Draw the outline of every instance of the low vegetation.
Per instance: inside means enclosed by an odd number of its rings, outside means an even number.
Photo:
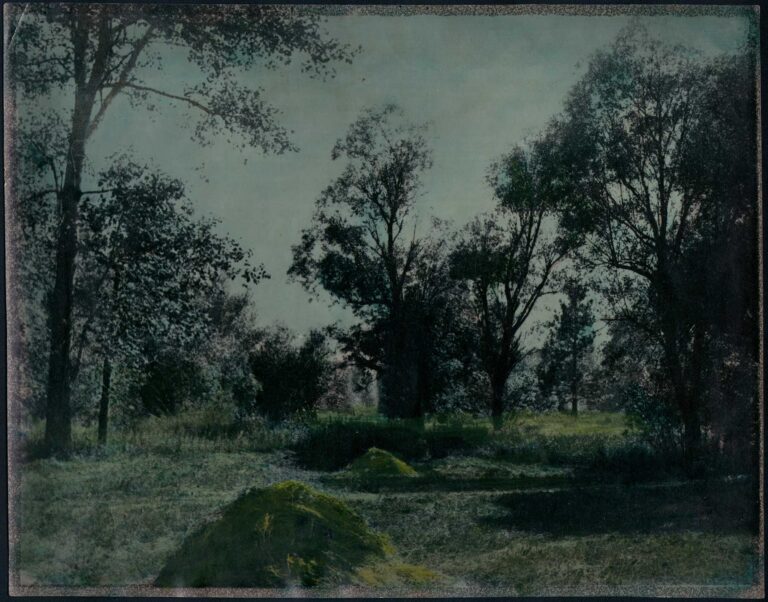
[[[81,453],[67,463],[44,458],[25,462],[15,507],[24,526],[12,561],[21,585],[115,586],[128,585],[220,585],[235,583],[279,587],[286,585],[332,587],[342,583],[364,588],[455,593],[489,591],[505,594],[583,593],[600,587],[639,594],[651,591],[672,596],[683,587],[724,594],[743,592],[754,585],[758,566],[755,482],[747,476],[710,475],[706,480],[683,481],[663,474],[641,482],[621,475],[621,463],[600,472],[583,462],[595,448],[626,454],[638,444],[620,414],[586,413],[575,418],[558,414],[520,415],[495,432],[488,420],[466,418],[464,430],[486,428],[485,439],[443,457],[432,457],[426,447],[420,460],[408,461],[391,449],[365,449],[337,472],[301,468],[290,447],[315,430],[347,424],[353,429],[367,421],[372,433],[387,423],[377,417],[324,415],[307,424],[279,427],[277,432],[294,433],[280,444],[267,426],[209,439],[181,428],[181,418],[152,418],[154,441],[130,447],[130,433],[116,433],[106,450],[84,440]],[[229,558],[227,550],[257,545],[260,552]],[[528,456],[499,453],[523,444],[528,436]],[[446,427],[435,420],[426,420],[421,434]],[[562,444],[557,456],[552,441]]]
[[[314,586],[323,582],[348,583],[351,576],[358,567],[383,560],[394,551],[386,538],[372,531],[358,515],[334,497],[320,493],[299,482],[287,481],[267,488],[250,490],[226,507],[218,520],[204,526],[185,540],[181,547],[168,561],[155,582],[160,587],[283,587],[290,585]]]

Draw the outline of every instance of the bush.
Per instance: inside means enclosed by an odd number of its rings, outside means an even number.
[[[646,443],[636,441],[620,446],[603,448],[592,458],[587,467],[587,471],[594,477],[601,478],[618,478],[625,484],[663,479],[676,474],[683,474],[679,454],[666,454],[652,448]]]
[[[447,425],[437,425],[425,431],[425,439],[431,458],[442,458],[456,452],[466,452],[480,447],[489,441],[489,432],[487,428],[482,426],[469,426],[457,424],[449,424]]]
[[[440,458],[456,452],[466,452],[485,445],[490,437],[487,427],[478,425],[468,425],[458,422],[439,424],[426,428],[422,422],[414,420],[385,420],[349,418],[335,418],[317,423],[309,427],[305,436],[293,447],[298,463],[307,468],[322,470],[336,470],[344,467],[373,447],[389,451],[408,461],[419,460],[427,457]]]
[[[672,405],[659,397],[648,393],[638,386],[628,387],[624,390],[624,399],[625,411],[630,425],[639,431],[643,437],[650,445],[664,454],[669,454],[675,450],[680,451],[682,447],[682,423],[678,413]]]
[[[175,414],[185,402],[203,399],[210,393],[207,381],[200,367],[193,361],[173,353],[165,353],[145,366],[143,378],[143,382],[138,389],[138,394],[145,412],[155,416]]]
[[[251,355],[250,362],[253,375],[260,385],[252,404],[246,405],[241,404],[241,409],[244,414],[260,413],[273,421],[282,420],[296,414],[313,411],[331,383],[335,368],[330,359],[330,353],[324,336],[316,331],[312,331],[301,345],[296,344],[294,335],[283,326],[264,333],[263,338]]]
[[[341,469],[373,447],[386,450],[408,460],[414,460],[427,456],[428,449],[423,430],[417,424],[406,421],[378,422],[354,419],[336,419],[329,421],[323,421],[310,426],[306,434],[293,448],[298,463],[306,468],[322,470],[336,470]]]

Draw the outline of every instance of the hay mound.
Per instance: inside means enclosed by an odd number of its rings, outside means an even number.
[[[338,499],[316,491],[301,483],[289,481],[261,489],[252,489],[225,508],[221,518],[205,526],[186,539],[179,550],[169,559],[154,583],[160,587],[282,587],[293,584],[308,586],[324,583],[331,584],[347,583],[354,580],[359,567],[378,563],[395,552],[386,537],[373,532],[359,516]]]
[[[403,461],[399,459],[389,452],[378,448],[372,447],[362,456],[353,461],[345,472],[346,475],[370,478],[375,477],[403,476],[412,477],[418,476],[417,471]]]

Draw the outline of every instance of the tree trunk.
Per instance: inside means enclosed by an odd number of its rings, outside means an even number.
[[[49,454],[66,457],[71,450],[70,369],[70,348],[71,342],[74,274],[77,243],[76,225],[80,193],[79,186],[68,184],[60,194],[62,213],[58,239],[55,265],[56,271],[55,281],[50,308],[50,349],[47,394],[45,443]]]
[[[578,382],[580,375],[577,374],[578,366],[577,334],[575,331],[572,335],[571,350],[571,415],[576,416],[578,412],[578,400],[577,396]]]
[[[683,421],[684,466],[687,472],[692,475],[697,469],[697,464],[700,459],[701,451],[701,427],[700,418],[696,409],[687,403],[687,408],[682,417]]]
[[[506,378],[497,377],[491,380],[491,412],[492,422],[495,430],[499,430],[503,425],[503,409],[504,395],[506,384]]]
[[[424,408],[420,402],[419,381],[419,358],[413,343],[409,338],[410,334],[401,317],[396,316],[390,319],[393,325],[388,336],[385,364],[380,374],[381,382],[379,408],[380,413],[391,419],[418,419],[422,417]]]
[[[105,356],[103,361],[102,378],[102,386],[99,406],[98,427],[98,445],[105,445],[107,441],[108,423],[109,402],[111,383],[111,376],[112,368],[110,360]]]
[[[77,241],[78,206],[81,196],[81,178],[85,153],[87,130],[96,94],[86,86],[86,72],[85,63],[88,44],[88,33],[85,18],[81,16],[73,36],[73,62],[76,85],[75,98],[64,177],[59,197],[61,208],[60,225],[58,231],[55,264],[55,278],[50,307],[50,345],[46,415],[45,444],[48,454],[65,457],[71,452],[70,361],[73,303],[73,291]]]

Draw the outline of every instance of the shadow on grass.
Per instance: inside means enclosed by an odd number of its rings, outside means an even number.
[[[748,482],[697,482],[646,487],[596,487],[544,492],[509,494],[500,497],[496,502],[509,512],[504,515],[481,519],[486,526],[564,536],[609,533],[657,533],[687,531],[698,531],[724,533],[758,533],[758,503],[753,485]]]
[[[324,477],[320,480],[326,484],[347,489],[372,493],[385,492],[415,493],[422,492],[501,491],[553,488],[572,485],[572,479],[566,476],[557,475],[541,477],[525,476],[502,477],[462,478],[451,478],[436,474],[427,474],[417,477],[382,476],[367,478],[352,478],[345,475],[333,475]]]

